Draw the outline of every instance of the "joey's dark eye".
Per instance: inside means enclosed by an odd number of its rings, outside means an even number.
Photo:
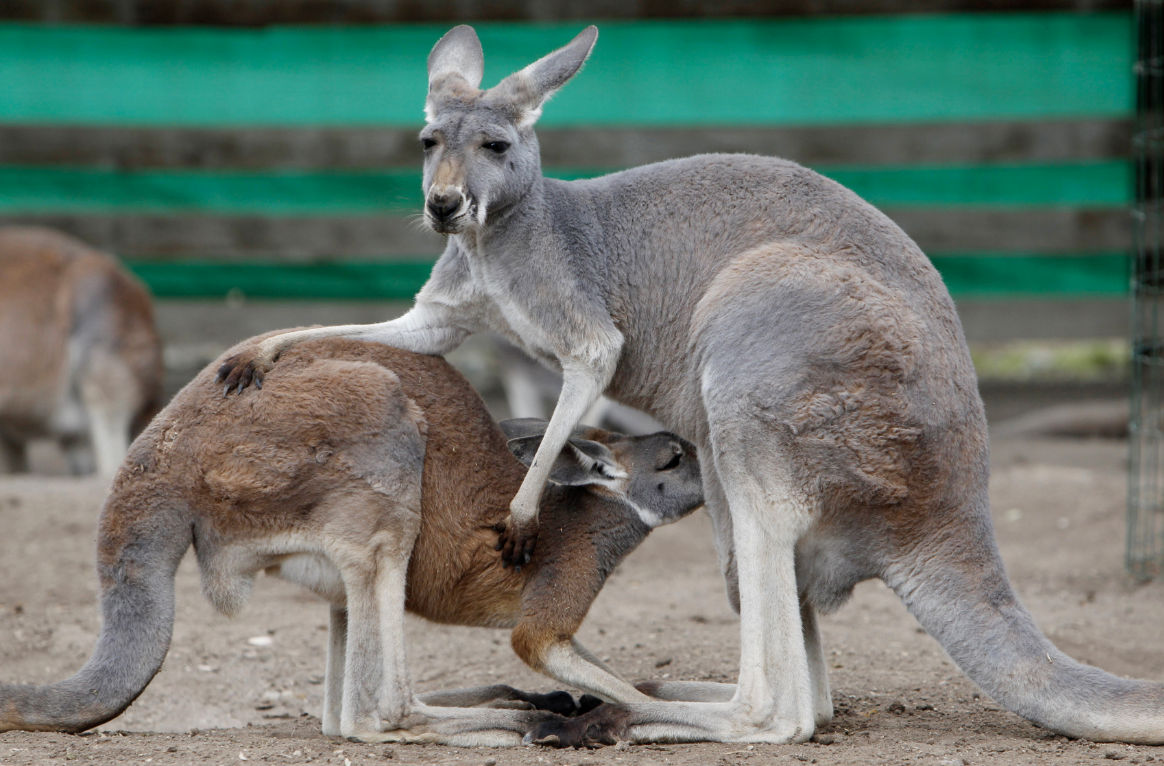
[[[437,142],[431,138],[422,138],[421,143],[424,149],[427,150],[431,149],[436,146]]]
[[[506,152],[510,145],[509,143],[502,141],[493,141],[482,144],[482,148],[486,149],[499,155]]]
[[[680,452],[673,455],[670,460],[660,467],[658,470],[671,470],[678,467],[681,461],[683,454]]]

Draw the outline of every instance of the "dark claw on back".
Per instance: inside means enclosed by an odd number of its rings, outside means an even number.
[[[261,389],[264,376],[263,372],[256,367],[253,360],[244,362],[242,354],[229,357],[219,368],[216,375],[216,382],[224,384],[223,397],[229,396],[232,390],[240,394],[249,385],[253,383],[257,389]]]

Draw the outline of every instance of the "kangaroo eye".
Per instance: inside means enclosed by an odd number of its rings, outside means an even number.
[[[659,468],[659,470],[671,470],[678,467],[681,461],[682,453],[675,453],[668,462]]]
[[[422,138],[421,141],[423,147],[426,151],[435,147],[437,143],[435,139],[429,138]]]
[[[502,141],[492,141],[483,144],[482,147],[499,155],[505,153],[510,146],[509,143]]]

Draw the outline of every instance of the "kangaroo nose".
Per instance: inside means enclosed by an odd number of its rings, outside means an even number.
[[[460,193],[454,191],[446,194],[434,194],[430,196],[428,201],[427,206],[431,214],[438,219],[442,220],[450,216],[461,206],[462,198]]]

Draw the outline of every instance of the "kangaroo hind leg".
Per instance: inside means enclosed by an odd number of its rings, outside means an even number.
[[[801,601],[801,617],[813,697],[814,722],[817,728],[823,727],[832,721],[834,711],[828,677],[828,669],[816,611],[811,604]]]
[[[827,725],[833,718],[833,709],[827,674],[827,667],[816,613],[812,606],[802,602],[801,615],[813,695],[814,720],[817,728]],[[668,681],[649,681],[636,684],[636,688],[654,699],[676,701],[701,702],[729,702],[737,692],[737,684],[708,682]]]
[[[362,502],[349,497],[340,513],[335,514],[340,534],[328,535],[329,556],[340,571],[346,596],[346,610],[333,608],[325,696],[325,729],[335,727],[336,695],[340,695],[338,733],[349,739],[367,742],[379,742],[402,739],[411,707],[412,696],[405,651],[404,622],[405,580],[409,556],[419,529],[418,514],[390,511],[392,523],[372,525],[352,524],[352,520],[366,514],[381,522],[387,498],[370,491]],[[335,679],[342,658],[342,685]]]
[[[90,439],[97,469],[101,475],[112,476],[128,451],[130,430],[141,396],[138,383],[128,365],[114,355],[94,350],[79,374],[78,389],[88,417]]]
[[[735,702],[748,714],[754,737],[761,741],[796,742],[809,740],[815,727],[813,679],[806,638],[816,636],[815,623],[806,633],[796,579],[795,545],[812,523],[811,505],[792,480],[790,465],[773,445],[762,443],[772,438],[763,425],[754,422],[730,423],[720,426],[712,422],[713,455],[729,506],[733,529],[733,546],[739,581],[741,625],[741,668]]]

